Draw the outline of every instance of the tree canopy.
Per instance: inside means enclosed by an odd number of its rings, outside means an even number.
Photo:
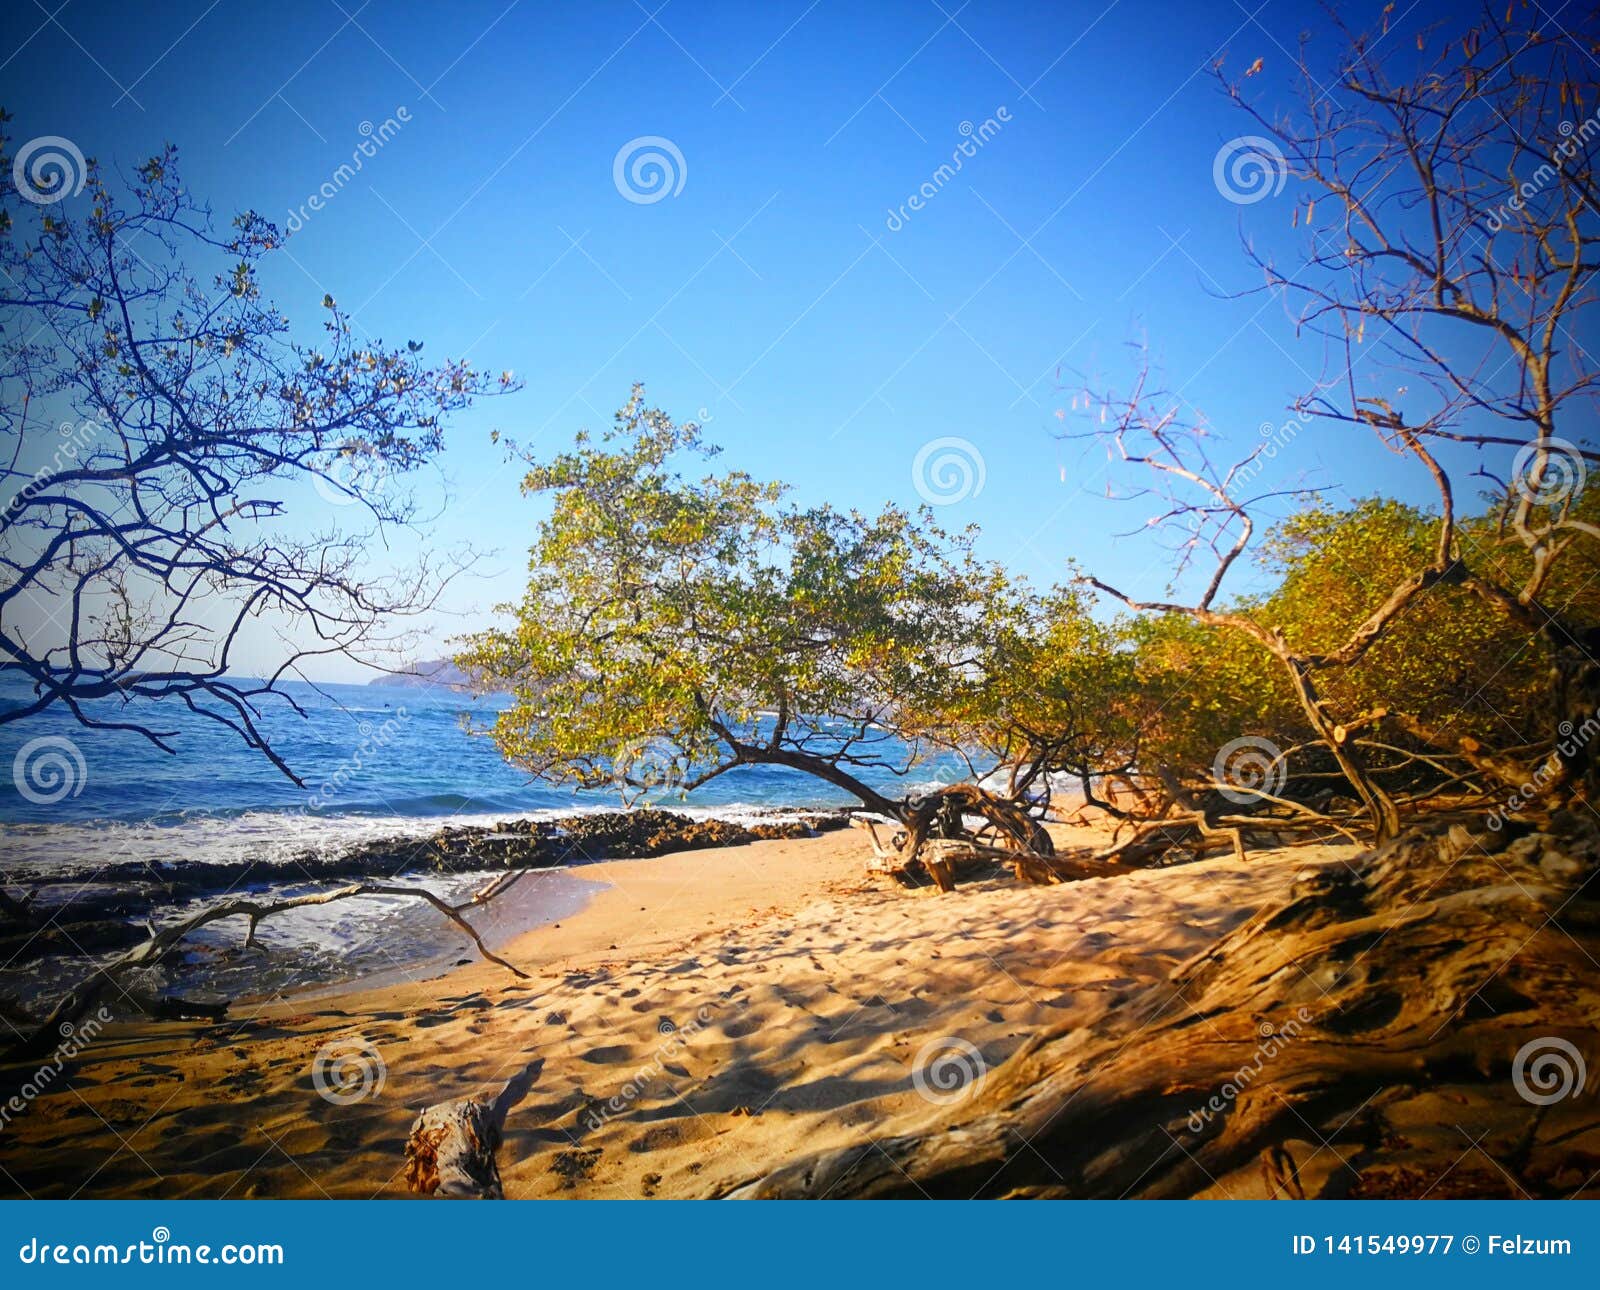
[[[458,663],[485,688],[506,689],[514,700],[496,719],[490,733],[509,760],[548,781],[589,787],[612,784],[632,793],[669,787],[688,791],[743,765],[777,765],[807,772],[887,814],[899,815],[906,804],[868,782],[871,770],[904,774],[934,747],[948,747],[962,710],[982,691],[985,661],[1006,626],[1020,621],[1024,604],[1001,569],[975,558],[970,534],[947,534],[929,515],[888,507],[875,516],[791,503],[782,487],[736,471],[690,478],[684,464],[715,455],[694,423],[677,424],[636,389],[599,442],[581,434],[574,450],[528,470],[523,489],[552,499],[531,551],[529,587],[511,623],[472,637]]]
[[[332,297],[325,297],[320,343],[312,344],[261,293],[261,262],[284,243],[280,231],[254,212],[241,212],[222,230],[180,179],[176,151],[169,147],[126,176],[89,164],[83,196],[47,206],[24,200],[0,141],[0,431],[12,442],[0,474],[10,493],[0,517],[0,660],[30,681],[34,698],[0,712],[0,722],[22,721],[59,704],[86,726],[131,728],[165,749],[168,736],[122,709],[112,716],[91,701],[122,695],[169,701],[227,725],[293,778],[257,723],[264,700],[293,703],[278,684],[316,656],[357,653],[388,641],[397,619],[429,607],[462,560],[437,555],[404,572],[377,573],[366,559],[372,538],[414,517],[402,478],[440,451],[447,419],[477,396],[511,386],[459,362],[429,363],[416,340],[396,346],[363,337]],[[282,630],[283,655],[262,680],[241,679],[235,652],[241,631],[251,622]],[[343,512],[337,522],[287,524],[295,491],[313,488]]]

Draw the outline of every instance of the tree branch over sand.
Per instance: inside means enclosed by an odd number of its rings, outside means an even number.
[[[974,557],[971,533],[953,534],[893,506],[874,517],[786,503],[783,488],[736,472],[689,479],[677,463],[714,455],[695,424],[676,424],[636,389],[600,445],[581,434],[576,450],[530,466],[523,491],[553,496],[553,514],[539,526],[527,592],[506,625],[472,637],[456,662],[485,691],[509,691],[514,699],[485,731],[510,761],[546,783],[617,791],[623,798],[692,791],[744,766],[781,767],[809,774],[905,828],[912,857],[928,836],[966,836],[961,809],[986,817],[1000,836],[1048,861],[1052,848],[1044,829],[1018,821],[1047,804],[1027,777],[996,793],[964,785],[899,794],[878,786],[884,776],[905,777],[932,752],[959,750],[972,707],[983,703],[1000,634],[1025,619],[1032,603],[998,568]]]
[[[62,1027],[70,1025],[113,992],[127,1000],[139,1002],[121,983],[131,973],[157,965],[173,953],[190,934],[221,920],[242,917],[248,920],[247,945],[252,944],[260,921],[293,910],[314,907],[359,897],[382,896],[423,900],[463,932],[484,959],[501,967],[520,979],[527,979],[527,974],[488,948],[475,928],[464,918],[465,911],[485,905],[514,886],[529,870],[518,870],[497,877],[465,901],[452,905],[427,889],[366,881],[274,901],[259,901],[243,898],[224,901],[152,933],[150,939],[99,969],[59,1001],[34,1031],[7,1050],[10,1058],[28,1058],[43,1055],[58,1045]],[[163,1011],[182,1011],[180,1002],[167,1000],[160,1004]]]

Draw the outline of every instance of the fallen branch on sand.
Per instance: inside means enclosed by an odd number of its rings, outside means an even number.
[[[490,950],[463,915],[466,910],[489,903],[519,881],[529,871],[520,870],[500,875],[463,902],[452,905],[427,889],[361,881],[338,888],[269,902],[239,898],[208,907],[188,918],[152,932],[150,939],[97,970],[65,996],[30,1034],[9,1047],[7,1057],[27,1059],[49,1053],[59,1042],[62,1026],[70,1025],[113,990],[152,1016],[205,1015],[220,1021],[227,1005],[189,1004],[166,996],[153,1002],[129,991],[120,984],[121,977],[162,962],[186,937],[205,926],[228,918],[243,917],[249,919],[246,946],[253,944],[257,925],[264,919],[289,911],[365,896],[389,896],[425,900],[468,936],[482,957],[524,980],[528,975]]]
[[[1096,875],[1076,870],[1071,861],[1058,864],[1053,841],[1041,823],[1030,814],[1026,804],[965,782],[945,787],[919,801],[907,825],[894,831],[885,843],[871,819],[856,817],[852,822],[868,832],[874,854],[868,870],[888,875],[903,885],[916,885],[916,874],[925,873],[942,892],[953,891],[958,873],[975,865],[997,860],[1011,866],[1020,879],[1038,882],[1056,882]],[[968,823],[969,815],[982,819],[977,829]]]

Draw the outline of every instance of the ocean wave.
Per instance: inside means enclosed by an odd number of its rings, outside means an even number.
[[[374,841],[428,837],[445,828],[476,827],[494,829],[519,820],[548,820],[618,811],[616,804],[575,803],[531,810],[439,810],[426,814],[328,814],[251,810],[232,812],[172,812],[150,821],[128,822],[0,824],[0,847],[6,855],[5,869],[12,874],[68,878],[157,863],[180,867],[231,864],[247,860],[286,860],[307,855],[330,859]],[[697,819],[746,824],[759,820],[777,824],[801,819],[808,813],[803,809],[786,810],[749,802],[704,807],[663,802],[663,808]]]

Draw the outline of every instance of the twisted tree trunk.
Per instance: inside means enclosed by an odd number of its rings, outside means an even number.
[[[1256,1189],[1270,1195],[1561,1195],[1589,1187],[1600,1159],[1600,1106],[1582,1078],[1584,1061],[1600,1075],[1600,990],[1592,972],[1600,947],[1600,828],[1564,813],[1542,831],[1516,838],[1460,823],[1446,832],[1413,830],[1349,865],[1308,869],[1287,901],[1258,915],[1115,1014],[1087,1029],[1040,1035],[959,1103],[894,1136],[775,1166],[733,1190],[740,1197],[1020,1196],[1179,1197]]]

